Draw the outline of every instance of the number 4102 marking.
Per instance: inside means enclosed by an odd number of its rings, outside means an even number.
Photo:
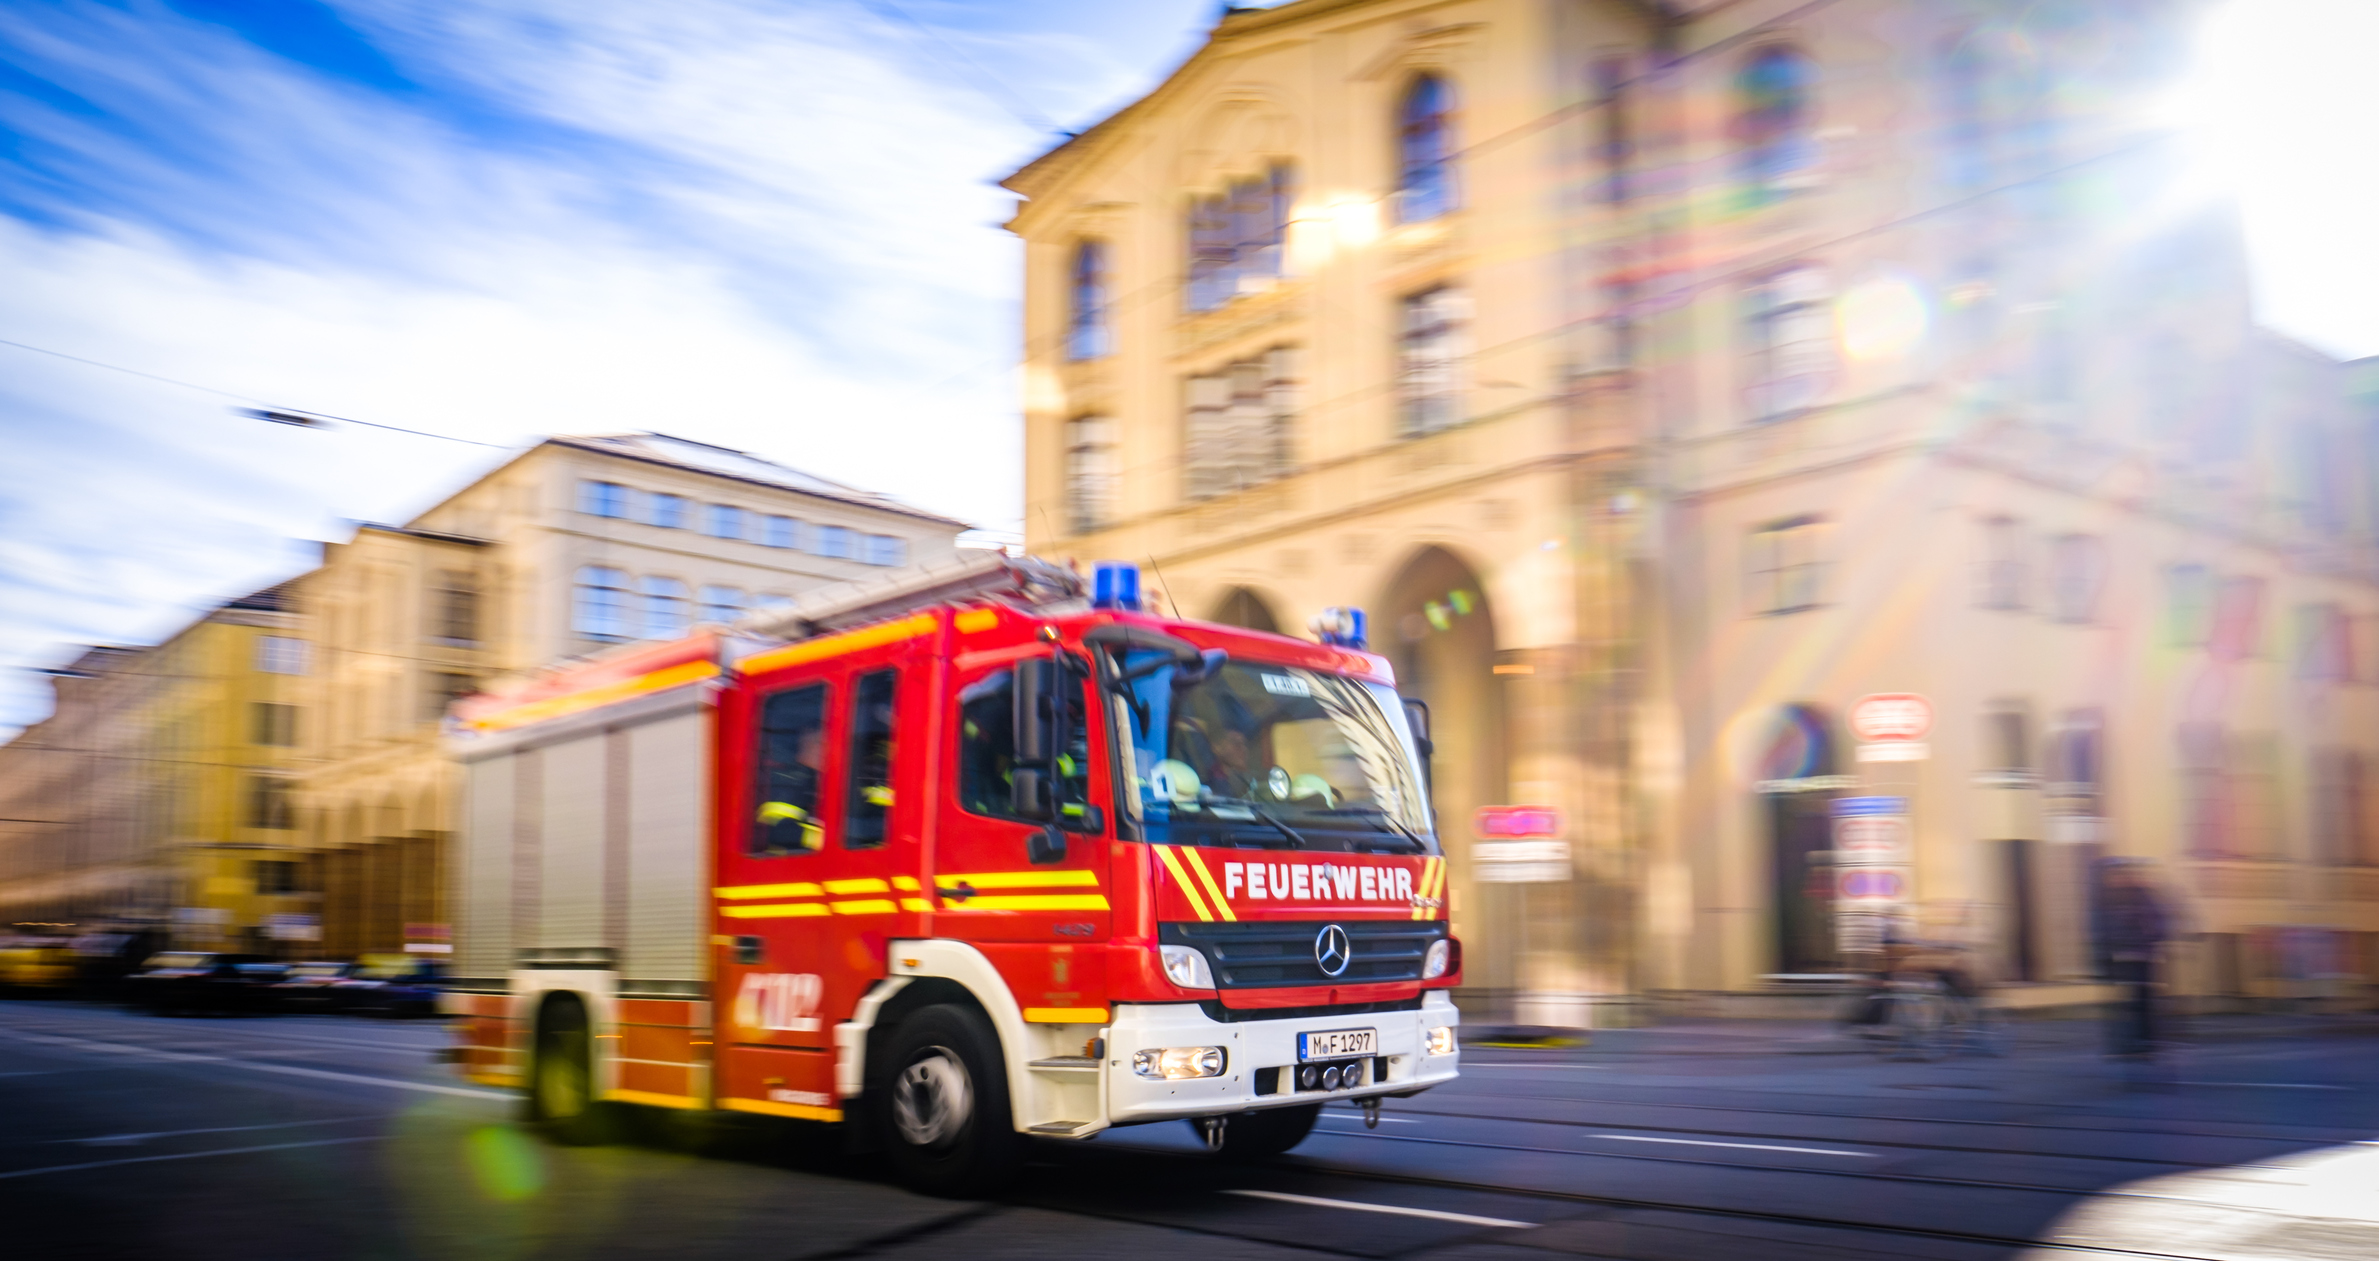
[[[813,1032],[821,1026],[816,1013],[822,998],[823,978],[815,974],[748,973],[742,979],[733,1010],[734,1023],[741,1027],[793,1032]]]

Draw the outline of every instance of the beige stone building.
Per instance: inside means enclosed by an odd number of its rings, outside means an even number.
[[[324,952],[337,956],[439,944],[445,931],[444,841],[452,831],[453,769],[436,744],[447,701],[488,679],[638,638],[676,636],[697,623],[720,623],[813,586],[856,578],[874,569],[948,559],[965,524],[749,455],[655,433],[547,439],[401,526],[363,525],[350,542],[329,548],[322,567],[291,584],[315,639],[306,771],[297,792],[298,811],[323,866]]]
[[[2184,985],[2211,994],[2267,993],[2370,969],[2379,908],[2367,767],[2377,757],[2372,419],[2348,408],[2336,364],[2252,327],[2236,227],[2146,120],[2199,6],[1880,0],[1629,3],[1618,0],[1301,0],[1223,15],[1204,47],[1147,96],[1009,177],[1026,254],[1027,546],[1048,555],[1139,560],[1182,612],[1295,631],[1327,604],[1368,606],[1376,643],[1438,715],[1440,814],[1476,999],[1528,1023],[1577,1023],[1612,996],[1780,991],[1843,968],[1847,924],[1831,802],[1854,795],[1905,802],[1901,908],[1978,946],[1990,971],[2050,1002],[2085,994],[2092,859],[2150,856],[2192,931],[2175,956]],[[1471,812],[1493,802],[1559,806],[1574,878],[1506,884],[1473,846]],[[1866,761],[1844,718],[1873,693],[1920,693],[1934,715],[1921,760]]]

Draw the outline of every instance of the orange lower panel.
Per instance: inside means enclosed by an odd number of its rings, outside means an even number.
[[[721,1047],[714,1074],[719,1108],[821,1120],[840,1119],[840,1103],[833,1084],[834,1053],[743,1045]]]
[[[616,1065],[616,1088],[651,1094],[690,1098],[696,1094],[696,1072],[692,1066],[621,1062]]]

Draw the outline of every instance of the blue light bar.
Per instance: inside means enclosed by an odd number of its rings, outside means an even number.
[[[1324,610],[1312,620],[1312,629],[1324,645],[1363,649],[1367,647],[1367,616],[1362,608],[1348,606],[1335,606]]]
[[[1093,592],[1093,606],[1099,609],[1129,611],[1141,610],[1140,573],[1136,565],[1119,561],[1100,561],[1094,563]]]

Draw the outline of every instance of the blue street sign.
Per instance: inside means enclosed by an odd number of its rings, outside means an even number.
[[[1898,816],[1907,814],[1907,798],[1893,796],[1839,797],[1832,802],[1832,814],[1836,817],[1885,816]]]

